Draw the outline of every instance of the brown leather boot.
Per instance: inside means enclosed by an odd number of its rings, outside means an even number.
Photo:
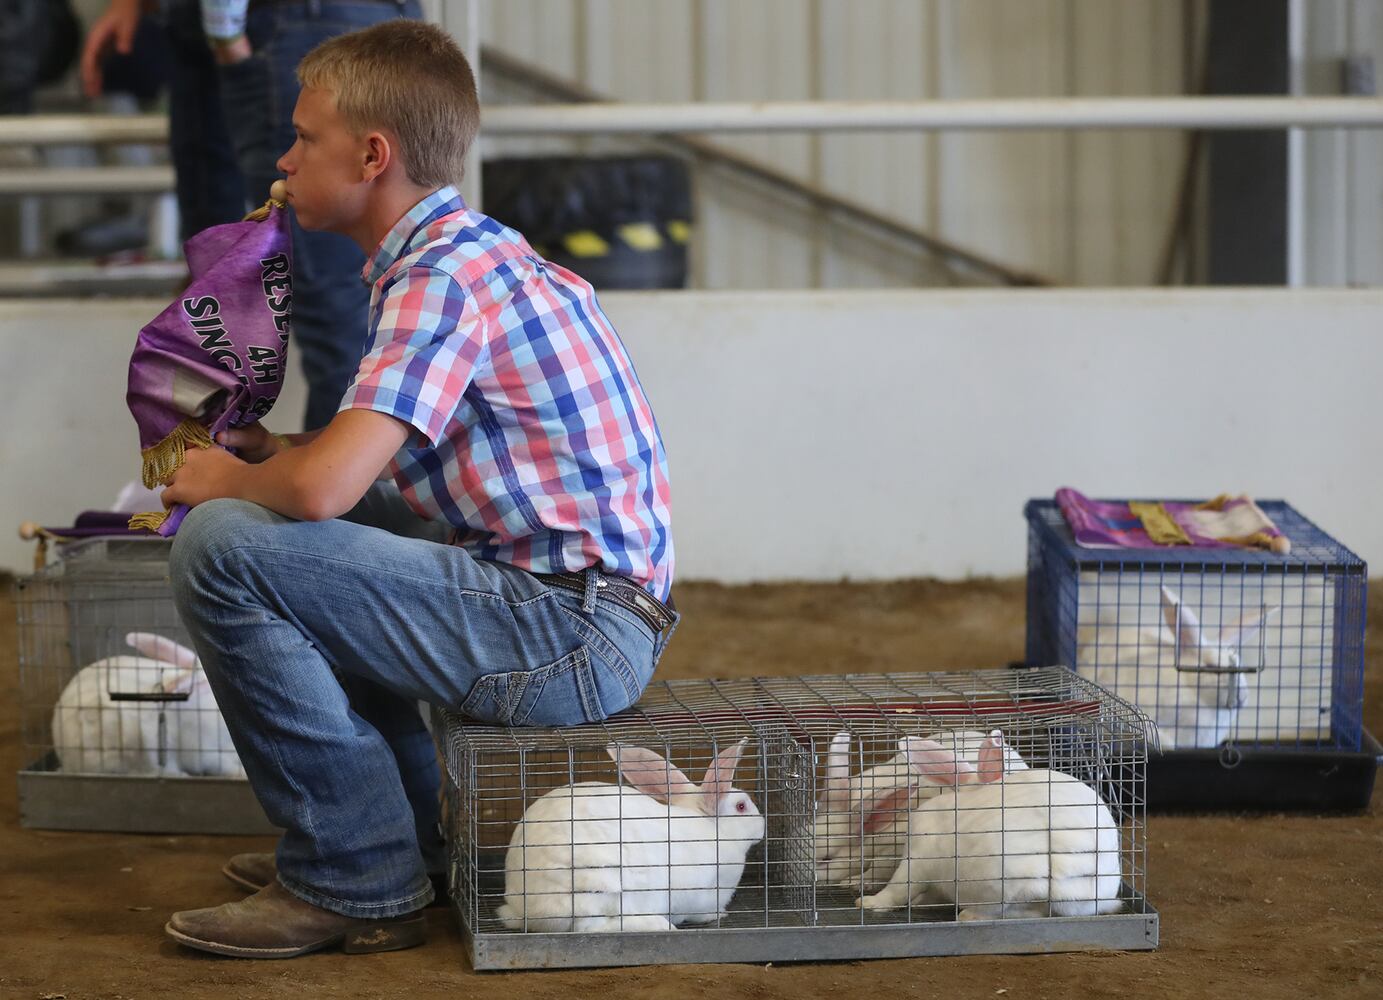
[[[248,892],[256,892],[277,880],[276,860],[273,852],[253,852],[233,855],[223,867],[222,872],[233,884]],[[449,894],[444,875],[434,874],[430,876],[435,891],[434,898],[428,907],[443,907],[449,905]]]
[[[350,954],[390,951],[421,945],[426,940],[427,926],[420,910],[390,918],[366,919],[344,916],[303,901],[275,881],[246,899],[214,907],[173,913],[164,930],[176,942],[195,949],[238,957],[275,959],[292,957],[335,946]]]
[[[269,852],[238,853],[231,857],[223,868],[222,873],[237,886],[249,892],[256,892],[277,880],[275,853]]]

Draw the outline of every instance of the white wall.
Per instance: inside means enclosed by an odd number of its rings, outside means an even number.
[[[1376,387],[1383,357],[1377,335],[1383,290],[1052,291],[622,293],[601,297],[631,351],[660,421],[670,455],[680,577],[724,580],[874,578],[1022,573],[1025,559],[1023,502],[1069,484],[1093,495],[1209,496],[1225,490],[1288,500],[1376,566],[1383,558],[1383,521],[1376,513],[1383,490],[1383,430]],[[92,302],[36,301],[0,303],[0,567],[25,568],[31,552],[12,532],[24,518],[61,525],[82,509],[106,504],[138,468],[134,427],[123,404],[125,373],[134,332],[163,306],[152,300]],[[296,376],[268,424],[289,431],[303,405]]]

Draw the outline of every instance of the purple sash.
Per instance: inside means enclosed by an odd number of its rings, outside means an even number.
[[[153,490],[182,465],[186,446],[211,447],[216,432],[253,423],[269,412],[281,389],[291,317],[291,236],[285,207],[270,201],[266,217],[208,228],[187,241],[184,248],[192,280],[181,296],[140,331],[130,363],[127,402],[139,430],[144,485]],[[188,510],[183,504],[168,511],[134,515],[129,526],[172,536]]]
[[[1164,548],[1172,544],[1212,548],[1257,547],[1281,553],[1290,552],[1290,542],[1260,508],[1249,498],[1223,495],[1201,503],[1162,501],[1095,501],[1070,488],[1057,489],[1055,499],[1079,545],[1096,548]]]

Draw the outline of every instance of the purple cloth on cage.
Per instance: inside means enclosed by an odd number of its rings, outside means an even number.
[[[269,412],[282,386],[291,312],[291,235],[285,208],[271,207],[267,219],[214,226],[192,237],[183,245],[192,280],[180,297],[140,331],[129,366],[127,402],[138,427],[141,451],[154,448],[173,435],[184,421],[192,417],[212,437],[225,428],[249,425]],[[187,510],[179,504],[157,531],[162,535],[173,535]]]
[[[1098,548],[1168,548],[1167,544],[1158,542],[1150,538],[1140,518],[1131,510],[1128,501],[1093,501],[1070,487],[1056,490],[1055,499],[1079,545]],[[1256,531],[1269,538],[1282,538],[1282,533],[1250,498],[1240,497],[1226,500],[1219,511],[1205,511],[1196,503],[1160,501],[1161,505],[1196,547],[1221,548],[1239,548],[1245,546],[1242,540],[1226,540],[1226,533],[1208,526],[1220,524],[1233,528],[1232,534],[1239,537]]]
[[[129,512],[109,511],[82,511],[76,518],[73,525],[68,527],[44,527],[44,531],[61,539],[73,539],[103,536],[143,535],[148,533],[140,529],[133,529],[128,526],[130,516]]]

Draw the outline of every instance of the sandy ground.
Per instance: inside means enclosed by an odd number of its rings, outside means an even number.
[[[141,836],[31,831],[18,828],[14,780],[0,780],[0,998],[405,997],[707,997],[803,998],[856,995],[952,998],[1172,997],[1297,998],[1383,996],[1383,818],[1377,803],[1363,815],[1154,816],[1149,821],[1149,897],[1162,914],[1160,950],[1150,953],[951,958],[774,966],[690,966],[575,972],[476,974],[468,969],[452,912],[430,910],[431,941],[420,949],[376,956],[314,955],[286,962],[251,962],[194,954],[168,942],[160,931],[169,912],[237,898],[218,870],[231,852],[272,848],[268,838]],[[945,584],[923,581],[886,585],[680,586],[677,598],[688,616],[659,673],[669,678],[998,666],[1022,657],[1024,604],[1021,580]],[[17,727],[17,674],[12,603],[0,598],[0,774],[13,775],[21,763]],[[1365,724],[1383,733],[1383,600],[1374,582]]]

